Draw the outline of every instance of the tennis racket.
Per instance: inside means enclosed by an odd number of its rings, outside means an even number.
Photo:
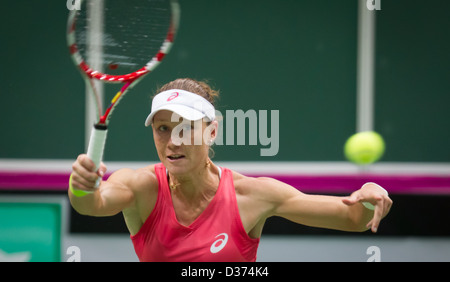
[[[147,74],[156,68],[170,50],[178,27],[180,11],[177,0],[81,0],[80,10],[72,10],[69,15],[67,29],[67,42],[72,59],[81,72],[87,84],[91,86],[97,110],[97,120],[92,129],[87,152],[88,157],[95,163],[97,170],[102,159],[107,135],[108,126],[113,111],[127,92],[134,86]],[[103,83],[116,83],[121,84],[120,90],[113,97],[109,106],[103,111],[102,101],[96,88],[96,81]]]

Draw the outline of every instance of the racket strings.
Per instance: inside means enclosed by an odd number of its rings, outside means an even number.
[[[123,75],[134,72],[147,64],[153,56],[157,55],[166,38],[170,27],[171,17],[170,1],[166,0],[104,0],[102,12],[103,16],[102,26],[97,27],[97,31],[93,32],[91,27],[92,19],[90,19],[87,11],[92,8],[92,0],[86,0],[77,15],[75,29],[75,40],[78,49],[81,55],[85,60],[94,56],[102,64],[97,71],[111,75]],[[90,51],[91,41],[101,45],[95,48],[95,52]]]

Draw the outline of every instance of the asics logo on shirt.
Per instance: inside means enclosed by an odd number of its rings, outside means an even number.
[[[224,248],[227,243],[228,239],[228,234],[226,233],[222,233],[218,235],[214,238],[220,238],[213,242],[210,248],[210,252],[214,254],[220,251]]]

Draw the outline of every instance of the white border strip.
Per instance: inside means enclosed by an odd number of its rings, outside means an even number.
[[[240,173],[245,174],[289,175],[314,174],[320,175],[323,174],[332,175],[362,173],[377,173],[391,175],[399,174],[412,175],[422,174],[435,175],[450,175],[450,163],[405,163],[399,162],[385,163],[381,162],[365,167],[358,166],[348,162],[218,162],[213,161],[216,165],[234,170]],[[7,172],[13,172],[70,173],[74,160],[54,160],[12,159],[0,159],[0,171]],[[138,162],[110,162],[106,161],[105,163],[110,173],[122,168],[138,169],[153,164],[157,163],[160,161]]]

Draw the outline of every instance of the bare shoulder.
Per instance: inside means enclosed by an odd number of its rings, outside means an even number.
[[[250,177],[246,176],[234,171],[232,171],[233,175],[233,179],[235,187],[237,193],[245,195],[246,194],[257,192],[261,190],[262,186],[266,186],[272,179],[264,177]]]
[[[149,192],[153,192],[157,191],[158,181],[156,176],[155,169],[154,165],[150,165],[145,167],[136,169],[126,168],[122,168],[118,170],[111,174],[107,181],[113,183],[119,184],[126,187],[136,193]]]
[[[267,177],[251,177],[245,176],[237,172],[233,171],[233,179],[235,187],[237,193],[243,195],[250,194],[264,196],[272,198],[278,194],[292,193],[298,190],[289,185],[275,179]]]

